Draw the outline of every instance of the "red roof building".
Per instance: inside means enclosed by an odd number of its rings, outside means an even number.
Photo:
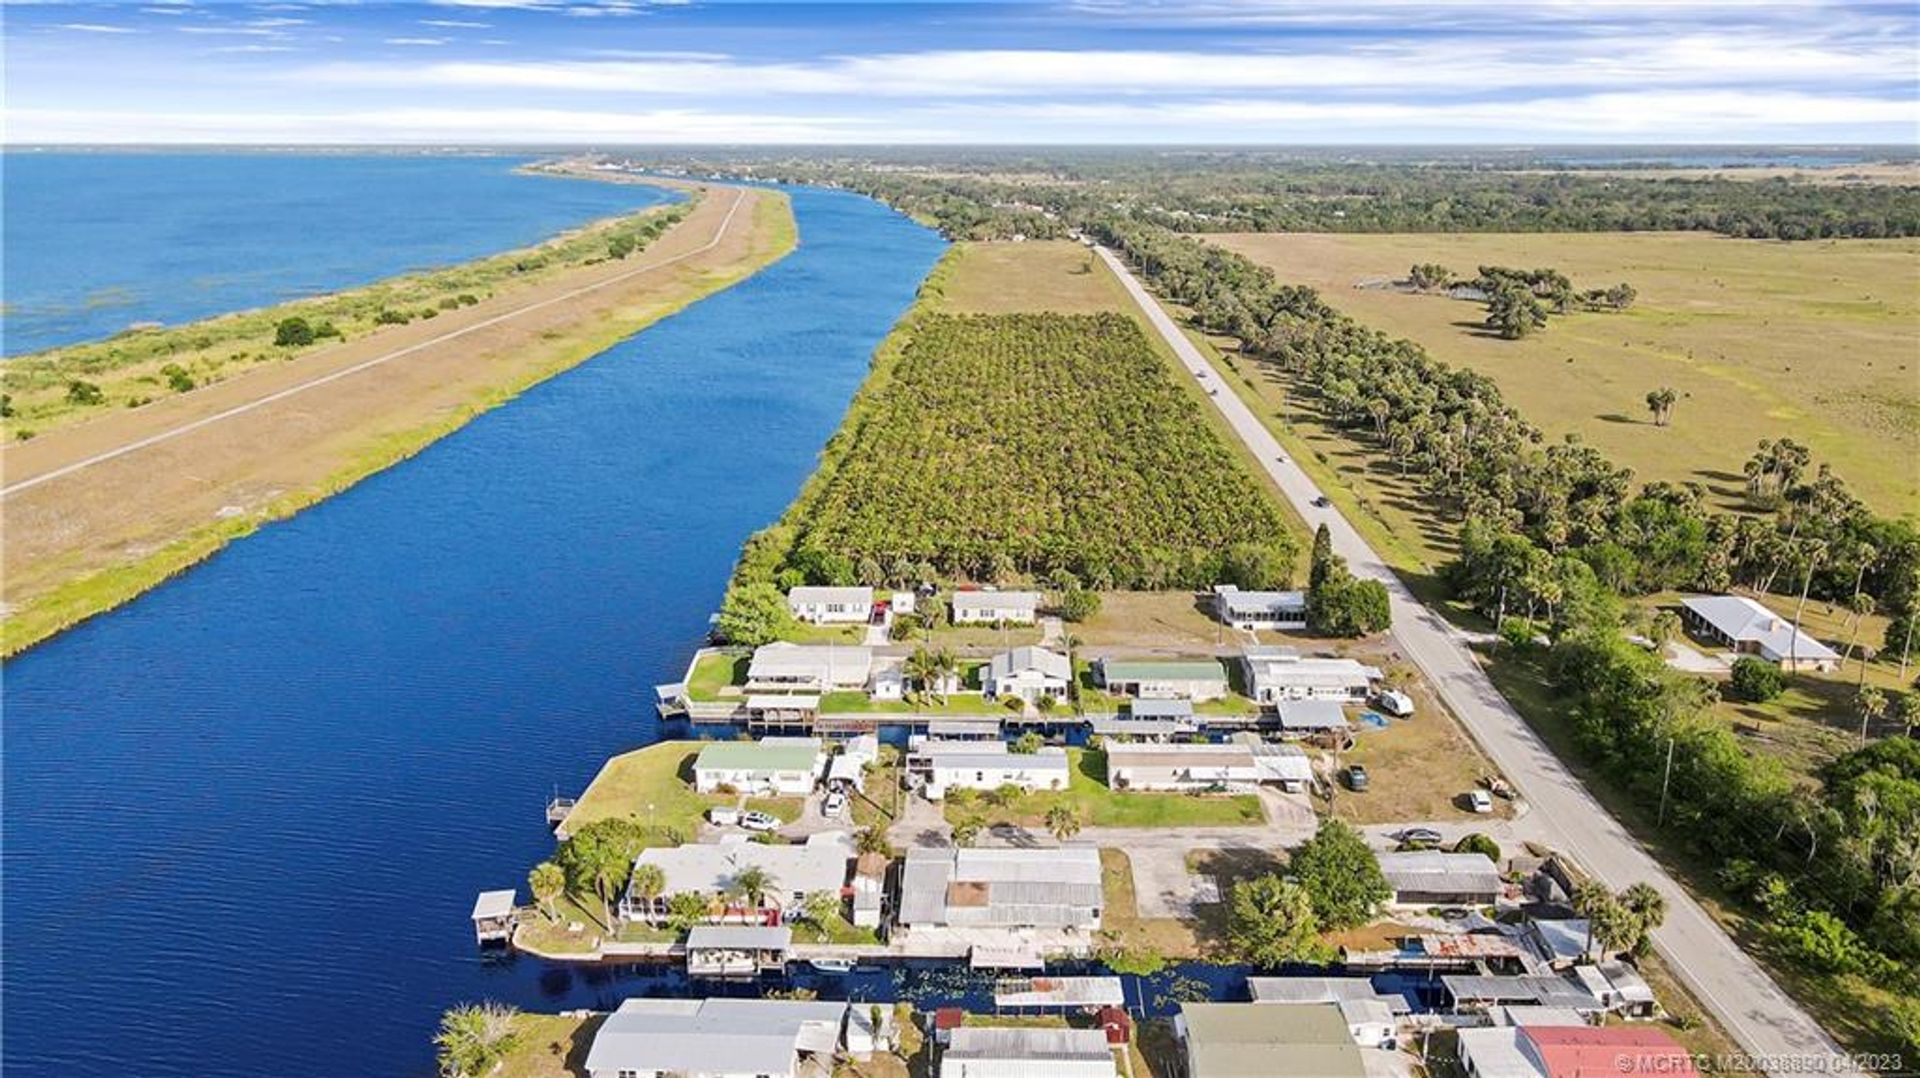
[[[1697,1075],[1690,1054],[1668,1035],[1658,1029],[1642,1026],[1612,1026],[1608,1027],[1527,1027],[1522,1030],[1522,1047],[1548,1078],[1618,1078],[1622,1075],[1649,1076]]]

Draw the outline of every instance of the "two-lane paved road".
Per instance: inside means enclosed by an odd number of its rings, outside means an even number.
[[[1314,507],[1320,491],[1286,455],[1272,434],[1229,386],[1210,398],[1311,527],[1326,523],[1336,552],[1346,558],[1354,574],[1384,581],[1391,597],[1394,636],[1483,748],[1530,803],[1548,839],[1613,889],[1644,881],[1652,883],[1668,900],[1666,924],[1654,934],[1657,948],[1679,976],[1747,1052],[1759,1057],[1832,1057],[1840,1050],[1817,1024],[1776,985],[1585,789],[1494,687],[1474,657],[1462,632],[1416,599],[1335,509]],[[1212,386],[1220,383],[1218,373],[1113,252],[1097,249],[1190,373]]]

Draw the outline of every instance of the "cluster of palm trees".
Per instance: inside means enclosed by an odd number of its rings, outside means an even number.
[[[1616,894],[1596,879],[1579,883],[1572,897],[1574,909],[1588,922],[1586,950],[1591,952],[1597,943],[1604,954],[1627,952],[1637,956],[1644,955],[1651,946],[1651,933],[1663,923],[1667,910],[1666,898],[1650,884],[1643,882],[1634,884]]]
[[[948,647],[933,648],[923,645],[914,650],[903,663],[903,672],[920,693],[945,701],[947,687],[956,682],[959,668],[957,658]]]

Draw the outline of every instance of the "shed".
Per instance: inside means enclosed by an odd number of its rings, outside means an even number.
[[[517,921],[516,891],[512,889],[480,892],[472,909],[471,917],[479,944],[510,941]]]

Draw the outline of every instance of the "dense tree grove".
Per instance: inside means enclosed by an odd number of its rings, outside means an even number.
[[[938,578],[998,581],[1022,578],[1069,588],[1203,588],[1227,579],[1248,587],[1284,586],[1291,574],[1295,543],[1270,499],[1209,427],[1189,391],[1177,383],[1132,319],[1112,314],[968,316],[920,314],[895,334],[899,346],[883,349],[841,432],[830,442],[820,468],[782,522],[751,541],[736,573],[735,593],[761,584],[896,584]]]
[[[1600,174],[1558,168],[1529,156],[1467,150],[1445,161],[1375,150],[1369,162],[1302,149],[1189,152],[1164,150],[952,148],[797,154],[780,150],[709,150],[651,160],[649,164],[848,187],[884,200],[960,239],[1063,236],[1072,223],[1117,210],[1138,221],[1180,231],[1487,232],[1706,231],[1737,237],[1793,240],[1920,235],[1920,189],[1891,185],[1672,177],[1618,170]]]

